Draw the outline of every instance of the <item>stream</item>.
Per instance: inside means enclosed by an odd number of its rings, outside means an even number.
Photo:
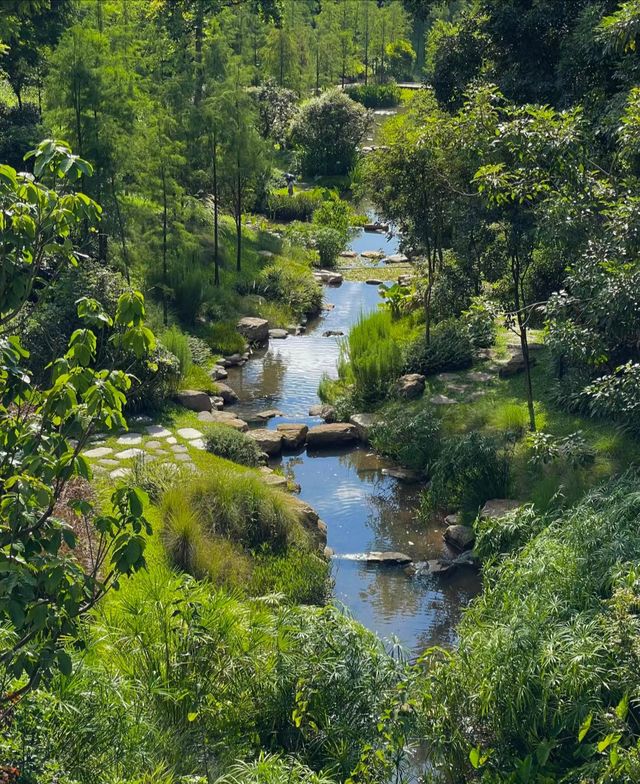
[[[465,568],[447,576],[411,576],[399,567],[368,566],[352,556],[373,550],[392,550],[406,553],[416,562],[438,557],[443,553],[442,526],[418,521],[420,486],[403,483],[382,473],[382,469],[393,464],[361,446],[321,451],[303,451],[271,461],[273,466],[280,465],[301,487],[300,497],[312,506],[328,526],[328,544],[335,554],[332,560],[335,602],[342,603],[355,618],[387,641],[396,638],[409,653],[416,654],[433,645],[452,646],[456,640],[456,627],[462,608],[479,592],[478,576]],[[241,418],[251,421],[258,412],[275,407],[285,414],[262,426],[273,428],[286,421],[320,425],[321,419],[309,417],[309,407],[318,403],[317,388],[324,373],[336,378],[340,337],[323,337],[325,331],[338,331],[347,334],[360,315],[376,309],[380,300],[376,286],[346,280],[340,287],[324,287],[324,302],[329,308],[307,326],[305,334],[270,341],[268,347],[255,353],[244,366],[229,369],[229,383],[241,398],[233,408]],[[387,254],[397,252],[397,239],[360,231],[349,247],[357,252],[381,249]],[[377,269],[376,275],[389,278],[392,268]]]

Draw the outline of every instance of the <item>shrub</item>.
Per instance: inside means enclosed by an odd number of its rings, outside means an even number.
[[[165,493],[162,536],[162,540],[171,564],[178,569],[187,573],[198,579],[210,579],[214,584],[238,587],[245,585],[250,573],[250,562],[240,549],[231,542],[224,538],[213,536],[205,530],[197,510],[192,505],[189,498],[182,494],[181,488],[175,488]]]
[[[196,255],[188,260],[183,258],[170,269],[169,280],[169,286],[172,292],[172,302],[181,321],[186,324],[194,324],[201,313],[206,303],[211,299],[213,292],[212,274],[210,269],[205,266],[201,266],[198,257]]]
[[[365,85],[352,85],[347,88],[347,93],[351,99],[357,102],[369,109],[394,107],[400,104],[401,98],[401,93],[396,84],[392,83],[378,85],[373,84]]]
[[[497,333],[496,326],[496,313],[495,306],[484,298],[478,297],[474,297],[468,309],[462,313],[462,319],[467,328],[470,340],[474,347],[479,348],[487,348],[491,346],[495,343]]]
[[[190,334],[186,336],[193,364],[200,366],[205,366],[209,364],[213,358],[213,356],[210,348],[205,341],[198,337]]]
[[[433,466],[431,485],[424,498],[427,508],[431,511],[460,511],[465,519],[473,518],[488,499],[504,497],[508,489],[509,465],[505,455],[499,452],[495,443],[492,439],[476,432],[444,441],[440,454]]]
[[[251,594],[259,596],[276,593],[284,595],[290,604],[311,604],[322,605],[326,600],[330,590],[329,567],[328,561],[313,553],[292,547],[286,554],[277,556],[259,555],[254,565],[249,590]]]
[[[341,232],[327,226],[320,226],[315,229],[315,242],[319,255],[320,266],[326,268],[332,268],[335,264],[339,254],[345,248],[345,239]]]
[[[147,460],[145,454],[135,457],[131,467],[131,478],[132,484],[142,489],[148,494],[151,501],[155,503],[160,501],[165,492],[186,479],[190,475],[188,469],[181,468],[174,463],[155,460],[151,461]]]
[[[413,47],[409,41],[404,39],[398,39],[386,45],[386,50],[387,66],[391,74],[398,80],[412,79],[417,55]]]
[[[342,377],[354,382],[356,396],[367,405],[384,399],[388,395],[393,383],[399,375],[402,363],[401,356],[401,346],[397,338],[391,314],[386,310],[372,313],[366,316],[360,316],[358,321],[352,328],[346,341],[341,347],[340,373]]]
[[[224,355],[230,355],[234,353],[241,353],[245,351],[246,345],[242,336],[238,333],[235,321],[220,321],[207,324],[200,328],[200,333],[203,339],[211,348],[211,349]]]
[[[134,383],[128,396],[127,405],[128,411],[146,410],[151,411],[161,409],[166,403],[178,390],[180,381],[180,368],[179,359],[159,344],[146,361],[140,360],[131,365],[129,371],[139,382]]]
[[[296,540],[297,518],[288,496],[266,485],[255,472],[222,466],[206,476],[195,476],[190,482],[165,494],[162,507],[165,521],[176,514],[176,510],[185,515],[190,511],[196,518],[207,536],[223,537],[251,550],[265,544],[275,551],[281,551]]]
[[[419,337],[406,349],[404,361],[406,372],[411,373],[420,373],[424,375],[431,375],[446,371],[452,371],[467,368],[472,364],[473,356],[472,344],[464,324],[455,319],[449,319],[435,325],[431,331],[431,338],[428,345],[424,336]]]
[[[314,315],[319,312],[322,302],[322,289],[309,274],[309,270],[301,265],[295,268],[286,268],[279,264],[274,264],[266,267],[262,270],[256,282],[256,292],[269,300],[273,300],[285,304],[298,316],[303,315]]]
[[[301,166],[304,172],[313,175],[345,175],[350,171],[356,161],[358,145],[364,136],[369,124],[369,115],[363,107],[352,100],[343,92],[337,89],[331,89],[305,102],[292,125],[291,140],[299,152]]]
[[[235,764],[220,778],[214,784],[335,784],[335,780],[315,772],[303,765],[293,757],[285,758],[261,753],[258,760],[251,762],[239,762]]]
[[[267,202],[266,212],[273,220],[289,222],[294,220],[305,221],[311,221],[314,212],[322,202],[322,191],[315,189],[307,191],[298,191],[291,196],[286,189],[270,192]]]
[[[526,767],[531,781],[600,782],[631,782],[637,780],[637,726],[627,698],[636,692],[638,680],[638,618],[640,549],[638,475],[632,474],[593,491],[572,509],[533,522],[541,531],[512,556],[486,567],[483,593],[463,615],[457,649],[439,663],[431,663],[424,724],[435,764],[448,768],[453,780],[469,780],[469,748],[491,746],[491,781],[508,781]],[[516,520],[525,523],[530,513],[522,512]]]
[[[535,465],[548,465],[559,462],[563,462],[574,468],[584,467],[593,463],[595,459],[595,451],[585,440],[580,430],[563,437],[554,436],[549,433],[538,431],[529,435],[528,441],[531,451],[530,464]]]
[[[383,420],[372,429],[370,440],[373,447],[379,452],[396,460],[403,465],[416,470],[427,472],[440,452],[440,421],[431,407],[423,406],[417,409],[404,405],[394,404],[383,411]]]
[[[535,536],[541,531],[544,526],[543,518],[535,511],[533,505],[527,505],[499,517],[478,518],[474,524],[476,536],[474,551],[479,558],[485,560],[510,554],[523,547]]]
[[[514,437],[519,438],[528,430],[530,425],[529,414],[526,404],[511,402],[496,402],[492,409],[489,419],[491,425],[495,428]]]
[[[188,338],[177,326],[173,325],[162,333],[160,339],[165,348],[174,355],[178,359],[180,367],[180,374],[183,379],[192,365],[192,356]]]
[[[260,465],[263,461],[261,450],[256,442],[243,433],[237,431],[233,428],[223,424],[214,424],[207,427],[204,434],[204,438],[207,451],[236,463],[252,467]]]

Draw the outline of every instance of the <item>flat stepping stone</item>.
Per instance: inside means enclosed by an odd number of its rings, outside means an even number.
[[[277,417],[284,417],[284,413],[277,409],[269,409],[264,411],[263,411],[256,414],[256,417],[261,420],[266,420]]]
[[[467,379],[473,382],[482,383],[486,383],[493,380],[494,376],[489,373],[475,371],[467,374]]]
[[[107,447],[96,447],[84,452],[84,456],[88,458],[94,459],[104,457],[108,455],[112,454],[113,450]]]
[[[120,460],[125,460],[134,458],[145,454],[143,449],[132,448],[115,454],[114,457]]]
[[[113,467],[118,465],[119,464],[117,460],[112,459],[108,458],[104,458],[104,459],[99,460],[100,465],[106,467]]]
[[[185,461],[191,462],[191,457],[187,454],[177,454],[175,455],[174,456],[174,460],[182,462],[187,462]]]
[[[148,427],[147,432],[148,434],[157,438],[166,438],[172,435],[172,432],[166,428],[160,425],[155,424]]]
[[[378,564],[384,566],[405,566],[412,563],[412,559],[407,555],[403,553],[391,551],[385,552],[371,551],[373,552],[366,553],[364,559],[369,564]]]
[[[430,400],[433,405],[450,405],[457,404],[457,401],[444,395],[434,395]]]
[[[452,393],[459,394],[463,394],[469,391],[469,386],[464,384],[449,384],[447,387],[447,391]]]
[[[125,433],[117,439],[117,443],[122,444],[136,445],[142,443],[142,435],[138,433]]]
[[[171,450],[175,453],[185,453],[189,452],[187,447],[182,445],[177,444],[171,446]]]
[[[166,443],[172,445],[177,443],[177,439],[173,436],[171,436],[166,439]]]
[[[203,436],[203,433],[195,428],[182,428],[177,431],[177,435],[187,440],[192,440],[204,437]]]
[[[203,451],[206,450],[206,445],[203,439],[194,439],[194,440],[190,442],[190,445],[195,448]]]
[[[161,449],[161,451],[164,447],[164,446],[161,442],[153,440],[152,440],[145,442],[145,448],[150,449],[156,450],[157,449]]]
[[[126,476],[131,472],[127,469],[123,468],[119,468],[110,472],[110,477],[113,479],[118,479]]]
[[[418,471],[397,467],[395,468],[383,468],[381,472],[383,475],[388,476],[403,482],[410,483],[416,483],[421,481],[422,476]]]
[[[369,285],[380,285],[384,282],[383,281],[375,278],[371,278],[366,280],[365,283]]]

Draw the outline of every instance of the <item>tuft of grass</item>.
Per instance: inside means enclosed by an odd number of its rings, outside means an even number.
[[[246,435],[224,424],[212,424],[207,427],[204,433],[204,438],[207,451],[218,456],[239,464],[254,467],[259,466],[263,461],[262,453],[257,443]]]

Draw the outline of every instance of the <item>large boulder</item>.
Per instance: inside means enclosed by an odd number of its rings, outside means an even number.
[[[267,320],[255,317],[244,317],[237,324],[237,330],[249,343],[262,344],[268,341],[269,333],[269,324]]]
[[[354,425],[350,423],[334,423],[315,426],[309,429],[307,436],[307,446],[312,448],[317,447],[323,447],[338,446],[351,443],[358,440],[358,433]]]
[[[282,449],[282,435],[279,431],[264,429],[256,429],[248,431],[247,435],[256,442],[263,452],[270,456],[274,456],[279,455]]]
[[[369,413],[359,413],[350,417],[350,423],[354,425],[357,431],[359,439],[364,443],[368,443],[371,431],[378,421],[376,415]]]
[[[177,403],[192,411],[200,412],[204,411],[208,412],[212,410],[212,405],[210,397],[206,392],[194,390],[181,390],[174,396]]]
[[[332,423],[336,421],[336,412],[333,406],[326,404],[317,404],[310,407],[309,412],[309,416],[315,417],[319,417],[327,423]]]
[[[239,398],[235,391],[230,387],[228,385],[218,381],[216,385],[218,391],[218,395],[222,398],[225,404],[229,404],[237,402]]]
[[[413,399],[421,396],[425,389],[426,379],[424,375],[415,373],[402,376],[398,379],[396,388],[398,396],[407,399]]]
[[[295,450],[304,445],[308,431],[307,425],[292,423],[285,423],[277,425],[277,431],[282,434],[282,444],[283,448]]]
[[[456,524],[448,526],[444,533],[444,539],[447,544],[459,551],[463,551],[472,549],[475,542],[475,534],[472,528],[464,525]]]
[[[311,535],[321,549],[324,549],[327,541],[327,526],[319,517],[315,509],[302,500],[296,497],[291,497],[290,503],[300,523]]]

